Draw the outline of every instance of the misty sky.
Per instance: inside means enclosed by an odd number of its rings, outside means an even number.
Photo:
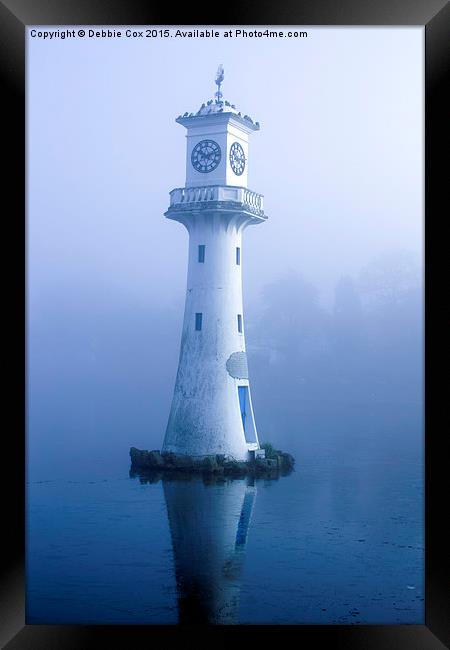
[[[308,28],[308,39],[263,40],[91,39],[27,39],[27,87],[28,413],[29,452],[55,469],[63,457],[84,467],[114,453],[125,463],[129,447],[159,448],[163,439],[176,374],[186,285],[188,236],[181,224],[164,218],[171,190],[185,183],[185,129],[174,121],[179,114],[195,111],[215,93],[214,77],[219,63],[225,67],[224,97],[261,124],[261,130],[251,135],[249,155],[249,188],[264,194],[268,221],[245,231],[242,252],[244,304],[253,403],[260,439],[279,442],[317,459],[324,453],[316,448],[319,431],[333,452],[385,448],[390,455],[395,441],[420,440],[422,421],[422,307],[419,276],[422,265],[423,231],[423,28]],[[372,296],[376,306],[362,313],[359,304]],[[317,292],[322,311],[313,302]]]
[[[382,253],[399,250],[409,251],[421,262],[423,217],[423,27],[413,28],[308,28],[308,39],[187,40],[169,39],[109,39],[43,40],[28,38],[27,64],[28,76],[28,215],[29,287],[32,301],[60,293],[102,290],[131,295],[142,303],[177,304],[184,294],[187,256],[187,234],[180,224],[164,219],[170,189],[184,185],[185,129],[173,121],[181,113],[195,111],[215,92],[214,77],[218,63],[225,64],[224,96],[261,123],[261,131],[252,134],[249,156],[249,187],[264,195],[269,222],[246,231],[244,242],[244,301],[256,301],[264,284],[288,269],[297,270],[316,284],[325,303],[331,299],[333,287],[341,275],[352,274]]]

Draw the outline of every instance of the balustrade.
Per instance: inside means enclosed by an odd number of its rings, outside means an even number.
[[[180,204],[184,205],[188,204],[212,201],[231,201],[241,203],[248,210],[257,214],[263,214],[263,196],[246,188],[234,186],[230,186],[208,185],[209,186],[177,188],[170,192],[170,208]]]

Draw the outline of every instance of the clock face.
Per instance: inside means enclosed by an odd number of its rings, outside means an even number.
[[[244,151],[242,147],[238,142],[234,142],[231,147],[229,157],[231,166],[234,173],[239,176],[244,172],[245,166],[245,156]]]
[[[219,165],[221,158],[221,150],[219,145],[213,140],[202,140],[193,148],[191,155],[191,161],[194,168],[201,173],[208,173],[214,170]]]

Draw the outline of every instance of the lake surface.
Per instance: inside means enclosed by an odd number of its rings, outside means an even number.
[[[298,456],[295,472],[278,480],[236,480],[207,484],[200,478],[189,480],[161,480],[151,483],[129,475],[128,448],[109,456],[107,449],[91,457],[81,455],[31,467],[27,485],[27,624],[175,624],[179,622],[254,624],[424,624],[424,557],[423,472],[421,455],[370,453],[370,447],[341,455],[325,444],[321,454]]]

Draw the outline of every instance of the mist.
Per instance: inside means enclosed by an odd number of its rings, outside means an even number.
[[[300,462],[319,463],[326,458],[421,458],[423,438],[423,28],[308,28],[307,40],[163,41],[70,40],[45,42],[27,37],[27,428],[29,471],[37,476],[65,471],[81,461],[87,475],[96,467],[126,464],[129,447],[160,448],[165,432],[177,367],[184,303],[188,237],[181,225],[164,219],[171,189],[184,185],[185,142],[183,129],[173,120],[181,113],[195,111],[214,94],[214,71],[220,62],[225,66],[224,96],[261,123],[261,131],[251,136],[249,160],[249,188],[264,194],[268,222],[245,231],[242,252],[245,329],[253,404],[259,439],[293,450]]]

